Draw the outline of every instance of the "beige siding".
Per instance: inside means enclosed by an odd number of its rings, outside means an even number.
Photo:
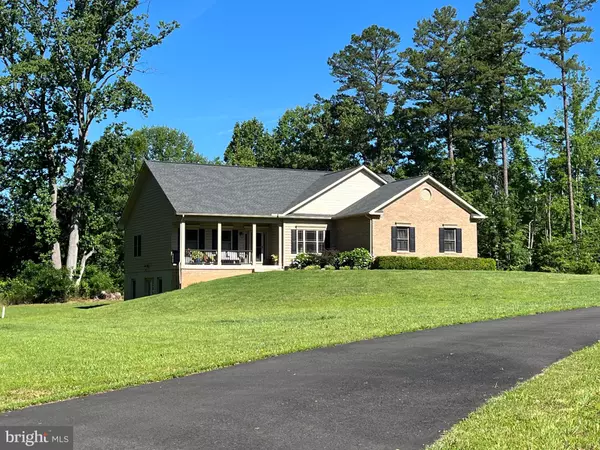
[[[477,223],[471,220],[469,213],[430,184],[425,183],[384,208],[382,217],[373,220],[373,252],[375,256],[379,256],[397,254],[411,256],[452,256],[477,257]],[[416,252],[412,253],[401,252],[393,253],[391,249],[391,227],[398,224],[404,224],[415,228],[416,242]],[[454,226],[462,229],[463,236],[462,240],[463,250],[461,254],[439,252],[439,229],[445,226]],[[427,189],[433,194],[430,200],[423,199],[422,193],[423,189]]]
[[[370,219],[366,217],[354,217],[352,218],[342,219],[334,222],[332,237],[332,243],[335,248],[340,251],[348,251],[357,248],[364,248],[370,251]]]
[[[131,298],[135,295],[131,290],[132,285],[131,280],[136,278],[136,298],[144,294],[144,279],[159,276],[163,278],[163,290],[171,289],[172,267],[171,252],[172,248],[174,215],[171,205],[167,200],[155,179],[149,174],[146,179],[129,217],[125,229],[125,248],[126,298]],[[141,257],[134,257],[134,238],[137,234],[142,236]]]
[[[331,224],[323,221],[311,221],[303,220],[301,221],[291,221],[283,223],[283,235],[284,233],[283,242],[284,266],[289,266],[295,257],[296,255],[291,253],[291,230],[294,229],[323,230],[331,229]]]
[[[365,172],[361,171],[341,183],[305,205],[298,209],[294,214],[307,214],[334,215],[338,213],[349,206],[380,187],[381,182],[377,181]]]

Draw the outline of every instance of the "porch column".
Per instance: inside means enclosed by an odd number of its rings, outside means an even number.
[[[221,267],[222,253],[222,224],[220,221],[217,225],[217,265]]]
[[[278,228],[278,242],[279,246],[278,251],[278,257],[279,265],[280,267],[284,267],[283,254],[283,226],[280,224]]]
[[[179,265],[181,269],[185,264],[185,256],[186,252],[185,245],[185,235],[186,227],[185,220],[186,219],[182,218],[179,227]]]
[[[257,226],[254,222],[252,225],[252,264],[256,266],[256,248],[257,230]]]

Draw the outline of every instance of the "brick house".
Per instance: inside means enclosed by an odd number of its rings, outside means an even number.
[[[362,166],[336,172],[150,162],[146,161],[143,165],[120,222],[125,231],[126,299],[185,287],[193,283],[259,271],[282,270],[300,253],[319,253],[328,247],[343,251],[361,247],[368,249],[373,256],[390,255],[477,257],[477,223],[486,216],[429,175],[396,181],[388,175],[379,175]]]

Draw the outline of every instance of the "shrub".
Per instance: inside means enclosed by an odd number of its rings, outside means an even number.
[[[338,259],[339,255],[339,251],[330,249],[331,250],[325,250],[319,257],[319,265],[323,268],[329,266],[337,267],[339,263]]]
[[[292,268],[299,269],[303,269],[309,266],[316,265],[320,267],[320,256],[315,254],[299,253],[290,265]]]
[[[488,258],[445,257],[426,257],[422,258],[402,256],[382,256],[376,258],[372,268],[379,269],[406,270],[496,270],[496,264],[495,260]]]
[[[318,265],[309,265],[304,268],[304,270],[321,270],[321,267]]]
[[[32,303],[44,303],[65,302],[73,290],[73,284],[66,270],[58,270],[46,263],[36,264],[32,262],[27,262],[20,274],[16,278],[9,280],[5,295],[6,300],[9,304]]]
[[[373,261],[372,257],[369,251],[363,248],[358,248],[351,251],[343,252],[338,255],[339,265],[341,267],[347,266],[356,269],[369,269]]]
[[[79,290],[80,295],[84,297],[93,297],[99,295],[102,291],[111,292],[115,291],[116,287],[110,274],[97,266],[91,265],[86,268]]]
[[[325,270],[336,270],[336,267],[332,265],[327,265],[322,268]]]
[[[352,270],[352,267],[348,266],[341,266],[340,265],[339,270]]]

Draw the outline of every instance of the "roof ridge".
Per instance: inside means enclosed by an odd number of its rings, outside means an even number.
[[[164,161],[146,160],[147,163],[155,164],[191,166],[214,167],[233,169],[252,169],[259,170],[294,171],[299,172],[318,173],[322,173],[328,175],[337,173],[342,171],[330,171],[320,170],[291,168],[277,167],[259,167],[237,166],[222,164],[223,165],[217,164],[194,163],[171,161]]]

